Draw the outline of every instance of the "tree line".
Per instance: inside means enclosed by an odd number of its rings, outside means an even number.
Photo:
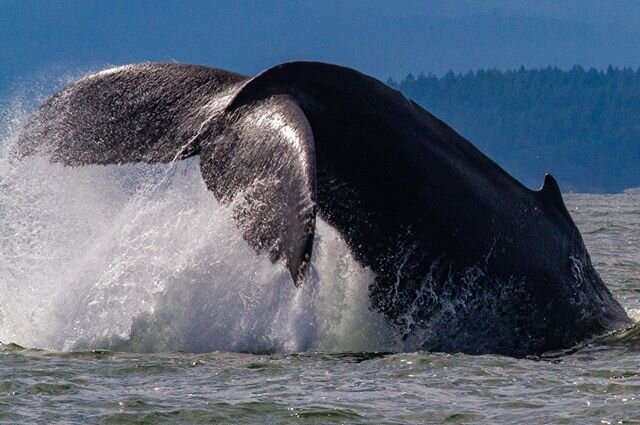
[[[610,67],[606,70],[586,69],[576,66],[567,71],[554,67],[501,71],[493,69],[456,73],[450,72],[441,77],[430,74],[408,75],[399,82],[388,80],[388,84],[398,89],[446,122],[530,188],[540,187],[545,172],[549,172],[557,178],[563,191],[590,192],[620,192],[626,188],[640,187],[640,69]]]

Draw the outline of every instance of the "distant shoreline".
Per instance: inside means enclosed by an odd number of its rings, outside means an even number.
[[[526,186],[536,187],[545,173],[551,172],[563,190],[586,193],[622,193],[640,187],[640,151],[637,144],[640,139],[640,69],[608,67],[606,71],[576,66],[567,71],[554,67],[501,71],[494,69],[471,71],[465,74],[449,73],[439,78],[432,74],[409,75],[398,83],[390,80],[390,85],[400,90],[451,126]]]

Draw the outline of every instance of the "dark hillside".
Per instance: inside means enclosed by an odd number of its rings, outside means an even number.
[[[640,70],[609,68],[605,71],[589,70],[577,66],[569,71],[552,68],[510,71],[484,70],[462,74],[449,73],[442,77],[420,74],[417,78],[410,74],[400,82],[389,82],[449,124],[532,189],[540,186],[545,172],[550,172],[557,177],[564,191],[593,192],[620,192],[627,188],[640,186]]]

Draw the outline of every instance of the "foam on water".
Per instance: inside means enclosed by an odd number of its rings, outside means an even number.
[[[71,168],[49,162],[46,158],[31,157],[18,161],[8,159],[7,148],[15,138],[15,132],[3,138],[0,171],[0,341],[53,350],[78,350],[100,348],[134,351],[290,351],[313,350],[330,351],[393,350],[397,342],[382,316],[370,309],[368,287],[373,274],[356,263],[338,232],[320,220],[317,226],[315,245],[309,277],[300,288],[295,288],[285,267],[255,253],[246,243],[232,218],[231,208],[218,204],[200,176],[198,157],[172,164],[133,164]]]

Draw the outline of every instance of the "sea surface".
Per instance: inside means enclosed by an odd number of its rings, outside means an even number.
[[[166,165],[64,167],[36,157],[14,162],[7,154],[17,134],[9,128],[2,137],[0,172],[0,423],[349,423],[378,424],[435,423],[640,423],[640,327],[587,342],[570,350],[523,359],[491,355],[478,356],[406,351],[383,318],[369,308],[367,286],[373,277],[352,258],[344,242],[332,228],[319,221],[310,279],[296,290],[285,269],[250,250],[233,222],[231,207],[219,205],[201,181],[197,159]],[[566,195],[566,203],[585,239],[596,269],[632,317],[640,318],[640,195]]]

